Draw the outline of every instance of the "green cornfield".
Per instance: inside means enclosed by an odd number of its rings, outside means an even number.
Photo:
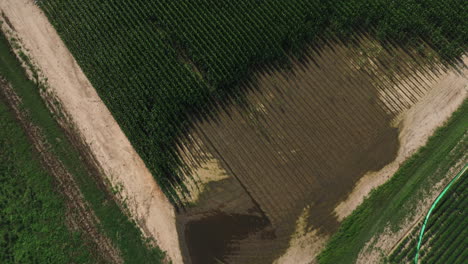
[[[212,114],[230,100],[242,100],[242,83],[250,79],[251,72],[265,65],[274,63],[287,67],[290,56],[300,56],[307,46],[319,48],[331,38],[352,42],[355,35],[368,34],[383,43],[390,43],[413,49],[424,49],[430,46],[447,64],[465,52],[468,38],[468,11],[466,0],[430,0],[426,1],[406,0],[344,0],[330,1],[308,0],[241,0],[237,1],[215,0],[165,0],[155,1],[137,0],[133,1],[50,0],[38,2],[119,124],[170,200],[176,205],[181,199],[173,186],[186,190],[180,170],[182,163],[175,149],[192,124],[191,120]]]

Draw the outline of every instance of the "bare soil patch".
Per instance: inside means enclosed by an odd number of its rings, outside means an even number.
[[[369,171],[379,171],[396,158],[400,148],[399,127],[395,126],[401,115],[421,100],[430,101],[418,107],[422,109],[430,108],[436,99],[428,100],[441,93],[432,86],[438,70],[422,63],[422,58],[413,59],[404,51],[397,48],[377,49],[372,60],[356,63],[364,56],[360,51],[369,40],[363,38],[361,46],[351,47],[338,42],[328,43],[318,50],[311,50],[303,61],[294,61],[292,68],[287,70],[270,67],[254,74],[254,81],[245,84],[249,93],[244,101],[234,102],[213,118],[197,122],[190,133],[192,137],[201,139],[202,149],[188,148],[195,152],[210,153],[230,175],[230,183],[242,189],[231,193],[239,195],[239,199],[255,206],[271,223],[265,226],[273,235],[269,241],[250,239],[237,240],[235,234],[226,235],[224,248],[229,248],[223,261],[230,263],[250,263],[270,263],[276,259],[280,263],[311,263],[328,237],[338,228],[340,220],[335,213],[335,207],[348,197],[356,183]],[[220,210],[219,202],[206,202],[202,205],[204,214],[209,215]],[[226,195],[209,189],[204,195],[212,201],[217,201]],[[180,241],[187,245],[193,243],[191,231],[187,229]],[[307,228],[297,227],[298,220],[305,211]],[[221,181],[216,184],[223,190],[229,181]],[[230,209],[245,211],[245,207],[239,206]],[[239,244],[237,248],[231,248],[232,240]],[[252,228],[251,237],[260,232]],[[456,108],[447,108],[447,116]],[[233,215],[241,212],[229,210]],[[188,211],[198,210],[196,206]],[[186,217],[183,212],[179,217]],[[209,239],[208,232],[204,238]]]
[[[315,229],[311,228],[308,224],[309,211],[306,207],[303,212],[298,219],[296,223],[296,228],[294,233],[292,234],[290,242],[287,250],[282,256],[275,260],[274,264],[306,263],[310,264],[317,263],[315,256],[319,254],[329,237],[328,235],[321,234]]]
[[[440,127],[463,102],[467,98],[468,92],[468,68],[464,67],[461,71],[451,70],[441,75],[423,76],[429,82],[429,87],[427,95],[410,109],[400,114],[395,121],[395,126],[399,127],[399,139],[400,145],[397,156],[394,160],[379,171],[371,171],[365,174],[357,183],[352,192],[348,197],[335,208],[335,212],[340,220],[348,215],[363,201],[364,197],[368,195],[372,189],[386,182],[398,169],[401,164],[427,142],[428,138],[432,135],[436,128]],[[465,65],[468,64],[468,56],[463,59]]]
[[[201,142],[197,139],[192,139],[192,141],[197,141],[196,144],[187,143],[178,149],[179,156],[181,157],[185,165],[185,167],[181,170],[185,175],[183,178],[185,179],[184,184],[189,190],[189,196],[184,198],[184,203],[191,205],[195,205],[198,201],[201,194],[205,191],[207,191],[208,183],[223,180],[229,177],[226,171],[221,166],[220,162],[209,153],[207,153],[201,150]],[[184,197],[185,192],[180,190],[179,196]]]
[[[28,52],[31,58],[48,81],[49,93],[55,95],[69,121],[89,147],[95,159],[112,185],[121,189],[120,198],[126,203],[131,215],[139,224],[145,235],[155,239],[158,246],[166,252],[174,263],[182,263],[175,221],[175,213],[173,208],[166,198],[141,159],[137,154],[100,98],[46,17],[32,0],[5,0],[0,2],[0,10],[7,17],[15,32]],[[8,24],[4,23],[3,30]]]

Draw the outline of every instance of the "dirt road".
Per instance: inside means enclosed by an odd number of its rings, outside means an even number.
[[[145,235],[154,238],[161,249],[167,252],[173,263],[182,263],[175,221],[175,211],[132,146],[82,71],[79,66],[41,10],[35,5],[33,0],[1,0],[0,5],[0,10],[8,19],[8,23],[3,23],[3,31],[11,25],[10,30],[14,30],[33,61],[38,67],[48,82],[50,92],[56,96],[70,120],[89,147],[96,160],[112,185],[121,188],[121,198],[125,200],[132,216],[140,226]]]

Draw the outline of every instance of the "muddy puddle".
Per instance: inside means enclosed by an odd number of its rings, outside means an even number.
[[[187,242],[189,253],[191,257],[192,263],[214,263],[217,261],[225,261],[225,256],[231,252],[239,250],[239,246],[237,241],[245,239],[251,234],[264,228],[269,223],[266,218],[251,215],[233,214],[228,214],[221,212],[215,212],[198,220],[193,220],[187,223],[185,230],[185,238]],[[264,236],[265,240],[270,237]]]

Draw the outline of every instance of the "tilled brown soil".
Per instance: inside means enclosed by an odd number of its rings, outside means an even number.
[[[371,170],[378,170],[394,159],[398,149],[398,130],[392,126],[392,121],[424,96],[428,87],[423,79],[408,77],[430,71],[420,58],[412,58],[402,50],[391,47],[387,50],[378,50],[376,54],[364,54],[368,40],[363,38],[360,46],[350,47],[340,43],[326,44],[319,50],[312,50],[304,61],[295,61],[291,69],[287,70],[268,68],[256,74],[254,80],[246,85],[249,91],[246,104],[232,104],[214,118],[197,122],[190,134],[203,142],[203,151],[210,153],[219,161],[232,178],[215,183],[203,194],[198,204],[179,214],[178,219],[179,235],[181,239],[186,260],[194,263],[270,263],[286,250],[297,219],[305,207],[309,206],[309,225],[323,233],[331,234],[338,229],[339,222],[333,212],[336,205],[348,195],[362,175]]]

